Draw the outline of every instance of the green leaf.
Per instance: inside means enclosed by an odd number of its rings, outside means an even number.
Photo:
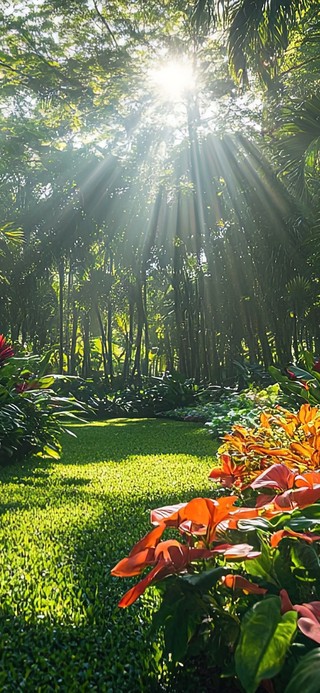
[[[295,366],[291,365],[290,366],[290,370],[299,380],[302,379],[306,381],[315,380],[314,377],[310,372]]]
[[[291,611],[281,616],[280,609],[280,599],[276,597],[269,597],[255,604],[245,615],[242,622],[240,639],[235,654],[236,672],[246,693],[255,693],[261,681],[275,676],[282,668],[286,654],[296,631],[297,614]]]
[[[246,562],[246,572],[253,576],[257,576],[266,580],[273,583],[275,582],[273,575],[273,571],[272,550],[270,546],[265,542],[261,541],[261,554],[259,557]]]
[[[320,667],[320,648],[316,648],[303,657],[295,668],[293,675],[284,693],[319,693]]]
[[[256,518],[238,521],[237,528],[241,531],[247,532],[252,531],[256,531],[257,529],[269,531],[270,529],[270,525],[269,521],[261,517]]]
[[[53,383],[54,383],[55,379],[53,375],[49,375],[45,376],[42,376],[38,381],[39,388],[47,389],[50,388]]]
[[[314,547],[303,542],[292,542],[291,553],[292,564],[295,566],[294,571],[295,576],[299,579],[305,580],[308,577],[313,579],[320,578],[320,562],[316,551]]]
[[[208,608],[198,591],[186,581],[176,576],[165,580],[156,587],[160,592],[164,593],[162,603],[157,613],[154,614],[153,621],[153,628],[156,629],[162,626],[164,630],[165,650],[166,656],[170,655],[173,662],[181,662],[185,656],[191,639],[207,612]]]
[[[303,357],[306,368],[310,371],[314,370],[313,369],[315,359],[312,353],[306,350],[304,351],[303,352]]]
[[[181,579],[191,585],[197,589],[202,593],[208,592],[224,574],[230,573],[230,569],[222,568],[221,567],[210,570],[194,575],[187,575]]]
[[[207,608],[199,596],[194,595],[191,600],[186,597],[178,602],[171,618],[166,621],[164,630],[165,648],[167,654],[171,654],[173,662],[181,662],[186,654],[189,642],[206,614]]]
[[[48,456],[55,459],[60,459],[60,455],[58,451],[50,445],[45,445],[47,446],[44,446],[41,456]]]

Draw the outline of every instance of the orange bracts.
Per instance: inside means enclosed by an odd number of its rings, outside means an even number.
[[[225,586],[233,590],[242,590],[246,594],[255,594],[262,595],[267,593],[267,589],[261,587],[255,583],[250,582],[245,578],[240,575],[227,574],[227,575],[222,577],[221,579],[224,585]]]
[[[217,480],[229,488],[235,487],[243,490],[265,469],[274,463],[282,464],[291,469],[299,471],[315,470],[320,469],[320,411],[318,407],[312,407],[308,404],[303,404],[297,414],[278,407],[278,413],[262,413],[260,419],[260,426],[255,429],[248,428],[238,425],[234,426],[232,433],[224,436],[224,441],[218,452],[218,457],[221,464],[210,473],[210,478]]]
[[[221,523],[225,522],[228,527],[234,527],[239,519],[257,516],[258,512],[256,508],[235,508],[236,495],[215,500],[204,498],[196,498],[188,503],[175,506],[170,506],[154,510],[151,515],[152,523],[159,523],[133,547],[128,557],[122,559],[111,571],[112,575],[120,577],[138,576],[148,567],[152,568],[148,575],[126,593],[119,603],[121,607],[129,606],[144,592],[147,587],[169,575],[185,571],[191,562],[212,558],[216,555],[224,556],[227,561],[240,561],[258,557],[261,553],[248,544],[217,544],[217,531]],[[175,527],[188,538],[188,544],[184,544],[172,539],[164,541],[159,541],[167,527]]]

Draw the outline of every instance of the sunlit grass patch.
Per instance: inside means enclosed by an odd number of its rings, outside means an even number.
[[[127,612],[117,609],[118,599],[130,582],[110,577],[110,569],[149,528],[149,510],[160,505],[189,499],[195,495],[211,493],[207,477],[213,463],[215,447],[207,432],[199,426],[177,422],[123,419],[75,427],[78,439],[65,439],[61,462],[32,460],[22,466],[15,465],[1,470],[0,581],[0,691],[24,690],[29,691],[131,691],[160,690],[157,646],[146,637],[150,597]]]

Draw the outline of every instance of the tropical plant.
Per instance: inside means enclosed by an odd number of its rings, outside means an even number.
[[[64,432],[74,435],[67,427],[68,422],[73,418],[78,418],[75,413],[84,412],[83,406],[75,400],[68,398],[56,396],[51,387],[58,376],[46,374],[49,361],[50,353],[41,358],[20,355],[14,358],[14,351],[3,335],[0,335],[0,463],[15,461],[30,454],[35,454],[46,457],[59,458],[61,449],[60,438]]]
[[[287,399],[278,385],[271,385],[264,389],[249,388],[240,392],[234,391],[230,388],[211,388],[208,392],[210,399],[206,402],[197,402],[193,405],[185,407],[180,407],[164,412],[166,417],[189,421],[205,422],[211,434],[216,438],[221,438],[227,432],[231,432],[232,427],[238,423],[247,427],[255,426],[259,423],[261,412],[266,408],[271,409],[278,405],[287,403]]]
[[[238,423],[246,427],[255,427],[259,423],[261,414],[264,409],[272,410],[277,405],[284,404],[284,396],[281,397],[279,386],[271,385],[262,390],[252,388],[244,390],[237,394],[223,396],[212,408],[210,420],[208,418],[206,424],[214,437],[219,438],[223,437],[227,432],[231,432],[232,428]]]
[[[285,464],[292,468],[300,471],[309,469],[316,470],[320,467],[319,447],[320,409],[304,403],[297,413],[289,411],[280,407],[271,412],[262,412],[260,416],[260,424],[254,428],[246,428],[240,425],[234,426],[232,432],[224,436],[223,442],[218,451],[218,456],[221,466],[212,471],[212,478],[224,480],[225,485],[231,487],[234,483],[241,488],[245,488],[249,484],[265,469],[271,464],[276,463]]]
[[[292,442],[291,456],[295,452],[295,459],[283,453],[282,460],[270,466],[264,461],[250,483],[245,463],[225,459],[225,470],[213,470],[211,478],[220,479],[226,487],[233,488],[233,495],[216,498],[195,498],[186,503],[159,508],[151,512],[152,530],[133,547],[128,557],[121,560],[111,571],[113,575],[121,577],[139,576],[147,569],[152,569],[123,596],[119,603],[122,608],[130,606],[151,586],[156,586],[162,600],[154,614],[154,629],[162,628],[164,635],[164,652],[175,675],[178,679],[176,665],[183,663],[187,676],[198,667],[206,671],[205,676],[226,682],[226,690],[242,690],[251,693],[261,689],[277,693],[294,690],[315,646],[320,643],[320,594],[319,590],[320,560],[319,546],[320,536],[320,483],[319,460],[305,456],[305,444]],[[320,414],[304,404],[299,413],[286,416],[286,421],[277,422],[287,436],[316,436],[320,421]],[[267,445],[263,451],[257,434],[257,451],[268,455]],[[274,445],[271,422],[264,422]],[[172,538],[162,539],[167,528]],[[237,491],[238,481],[243,490],[242,495]],[[173,538],[172,529],[178,532],[177,538]],[[269,447],[275,455],[282,452]],[[315,679],[311,676],[311,689]]]
[[[306,14],[312,22],[317,15],[317,0],[279,0],[274,5],[266,0],[259,2],[252,2],[248,0],[240,0],[234,3],[227,0],[220,2],[213,0],[195,0],[194,6],[193,19],[197,27],[207,30],[224,22],[228,35],[228,50],[231,67],[244,87],[248,82],[248,69],[254,69],[264,84],[268,87],[278,78],[284,54],[290,43],[291,39],[305,27]],[[306,35],[305,42],[311,42],[312,38]]]
[[[304,399],[312,405],[318,405],[320,402],[320,360],[307,351],[303,351],[301,360],[302,364],[298,366],[291,364],[286,368],[284,372],[272,366],[269,369],[270,373],[279,384],[284,393],[290,396],[293,402],[297,403]]]

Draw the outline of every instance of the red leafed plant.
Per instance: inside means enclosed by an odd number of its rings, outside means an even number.
[[[296,414],[281,409],[275,414],[263,414],[258,430],[236,426],[231,434],[227,435],[219,452],[220,466],[210,473],[211,479],[232,490],[232,495],[213,498],[195,498],[188,502],[156,509],[150,514],[153,527],[112,570],[113,576],[128,577],[139,576],[139,581],[127,591],[118,604],[124,608],[132,604],[152,585],[161,594],[161,603],[154,617],[155,626],[162,628],[164,636],[164,652],[172,668],[178,663],[184,663],[184,671],[198,666],[207,667],[208,675],[214,679],[221,677],[227,690],[255,693],[258,689],[282,693],[297,663],[303,669],[304,659],[320,642],[320,467],[319,463],[320,415],[319,409],[305,403]],[[168,529],[170,537],[163,537]]]
[[[4,335],[0,334],[0,367],[10,358],[14,356],[14,351],[12,347],[7,341]]]

